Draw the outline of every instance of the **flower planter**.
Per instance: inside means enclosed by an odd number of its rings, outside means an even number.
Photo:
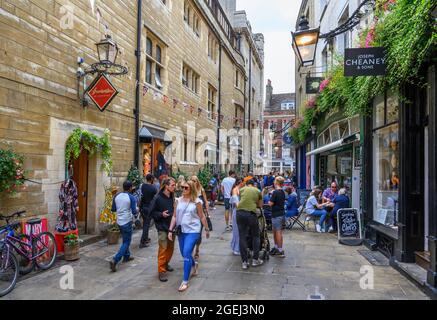
[[[120,236],[120,232],[118,231],[112,231],[108,230],[107,237],[107,241],[108,245],[113,245],[118,244]]]
[[[75,245],[70,245],[64,244],[64,259],[68,261],[74,261],[79,259],[80,258],[79,254],[79,250],[80,246],[79,243]]]

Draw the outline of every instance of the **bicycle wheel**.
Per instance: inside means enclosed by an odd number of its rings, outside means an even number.
[[[35,261],[37,266],[41,269],[45,270],[50,268],[54,264],[56,257],[57,251],[55,239],[53,235],[49,232],[44,232],[39,234],[34,238],[33,247],[33,255],[36,256]]]
[[[28,245],[23,244],[19,243],[16,243],[20,249],[24,252],[26,256],[23,256],[17,252],[17,259],[19,266],[19,271],[20,275],[25,275],[31,272],[34,268],[35,264],[34,260],[26,258],[28,257],[32,257],[33,251],[31,244],[32,242],[31,237],[25,234],[22,234],[18,236],[19,237],[20,241],[30,244]]]
[[[16,258],[12,252],[8,252],[7,248],[0,251],[0,297],[4,296],[9,293],[14,289],[18,277],[19,271],[19,267],[18,262]]]

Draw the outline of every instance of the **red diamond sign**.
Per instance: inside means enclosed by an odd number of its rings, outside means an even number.
[[[99,110],[103,112],[112,100],[118,93],[117,89],[113,86],[109,80],[104,74],[99,74],[87,90],[86,94],[88,95],[97,106]]]

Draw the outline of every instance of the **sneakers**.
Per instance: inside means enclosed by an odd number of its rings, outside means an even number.
[[[167,265],[166,269],[168,272],[172,272],[175,270],[169,265]]]
[[[281,252],[280,250],[277,256],[280,258],[285,258],[285,252],[283,249]]]
[[[147,243],[140,243],[139,247],[140,249],[145,248],[151,246]]]
[[[236,256],[240,256],[240,252],[234,251],[233,250],[233,254]]]
[[[261,266],[264,262],[263,260],[259,259],[257,260],[253,260],[252,262],[252,266],[254,267]]]
[[[279,250],[275,247],[274,247],[270,250],[269,254],[272,256],[277,255],[279,254]]]
[[[334,233],[335,231],[333,227],[331,227],[333,226],[329,227],[328,232],[329,233]]]
[[[134,257],[131,257],[130,255],[130,257],[126,259],[124,257],[122,262],[125,263],[129,262],[134,260]]]
[[[115,260],[112,259],[109,263],[110,264],[110,268],[112,272],[116,272],[117,266],[117,262],[116,264]]]
[[[249,263],[247,262],[243,262],[242,264],[242,268],[243,270],[247,270],[249,267]]]
[[[226,233],[227,232],[231,231],[231,229],[229,225],[227,225],[225,229]]]
[[[163,273],[159,273],[159,280],[162,282],[166,282],[168,281],[167,276],[165,272],[161,272]]]
[[[318,233],[322,233],[321,228],[322,227],[318,224],[316,224],[316,230]]]

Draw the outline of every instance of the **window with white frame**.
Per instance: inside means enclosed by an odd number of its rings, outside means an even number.
[[[199,93],[200,85],[200,77],[198,73],[196,72],[190,67],[185,63],[183,63],[182,72],[182,84],[188,89],[197,94]]]
[[[146,39],[146,69],[145,82],[155,87],[161,91],[164,87],[163,82],[165,66],[164,65],[164,60],[166,47],[164,43],[155,37],[150,34]]]
[[[208,117],[211,119],[213,119],[213,115],[216,109],[216,105],[217,91],[213,86],[209,84],[208,87]]]

